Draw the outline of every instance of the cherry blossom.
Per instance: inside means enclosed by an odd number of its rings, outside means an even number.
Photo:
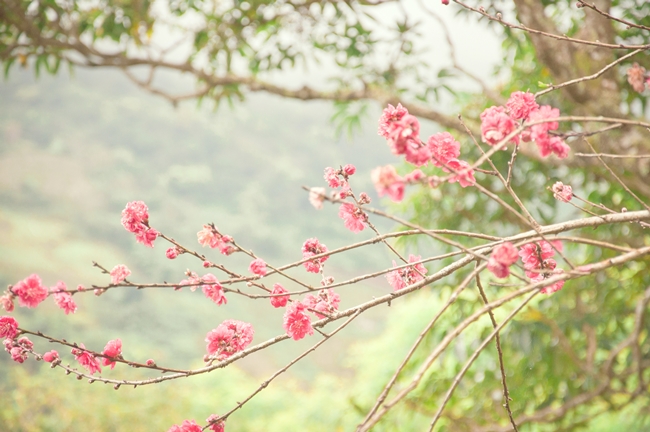
[[[92,376],[96,373],[101,373],[101,366],[99,361],[94,355],[84,349],[86,348],[82,342],[79,348],[72,348],[71,352],[82,367],[84,367]]]
[[[317,238],[311,238],[306,240],[302,247],[302,252],[303,258],[307,258],[327,252],[327,247],[319,242]],[[320,258],[316,258],[311,260],[304,263],[303,264],[305,268],[308,272],[315,273],[319,273],[321,270],[324,263],[330,256],[327,255]]]
[[[233,241],[232,237],[226,235],[222,235],[214,225],[204,225],[202,230],[197,233],[198,242],[203,246],[208,246],[213,249],[218,248],[223,255],[230,255],[235,251],[235,247],[231,244]]]
[[[23,337],[17,340],[6,338],[3,342],[5,349],[10,355],[13,361],[20,363],[22,363],[27,360],[29,352],[33,349],[33,344],[27,337]]]
[[[137,233],[147,229],[149,216],[147,207],[143,201],[134,201],[128,203],[122,213],[122,217],[121,222],[126,230],[133,233]]]
[[[112,285],[116,285],[124,281],[132,272],[124,265],[119,264],[115,266],[110,272],[111,280]]]
[[[343,168],[343,172],[346,176],[350,176],[354,175],[356,171],[356,167],[354,165],[350,164],[346,164]]]
[[[14,285],[11,290],[18,297],[20,306],[31,308],[35,308],[40,303],[48,297],[48,289],[43,285],[39,276],[35,274],[30,275],[30,276]]]
[[[480,115],[481,123],[482,141],[493,146],[500,142],[517,128],[515,121],[505,112],[505,108],[498,106],[493,106],[488,108]],[[519,136],[515,136],[510,141],[518,144],[519,140]]]
[[[527,119],[531,112],[540,107],[535,101],[535,97],[532,93],[528,92],[515,91],[510,96],[506,104],[506,110],[512,119],[517,120]]]
[[[18,330],[18,322],[13,317],[9,316],[2,316],[0,319],[0,338],[14,339],[18,333],[17,328]]]
[[[314,187],[310,189],[308,198],[311,205],[318,210],[322,209],[325,198],[326,191],[325,188],[319,187]]]
[[[222,305],[227,303],[223,288],[217,279],[213,274],[209,273],[201,277],[200,281],[207,284],[201,286],[204,295],[218,305]]]
[[[399,104],[395,107],[389,103],[388,106],[384,109],[380,118],[379,123],[378,134],[385,138],[389,138],[389,134],[390,124],[397,121],[401,120],[401,118],[408,114],[408,110]]]
[[[455,159],[450,159],[452,160],[447,161],[447,167],[443,169],[446,172],[450,172],[452,169],[455,173],[449,178],[448,182],[451,183],[459,182],[460,186],[464,188],[468,186],[473,186],[476,182],[474,175],[474,171],[467,162]]]
[[[175,247],[168,248],[166,252],[166,257],[173,260],[174,259],[178,256],[180,251],[179,250],[178,248],[174,246]]]
[[[423,275],[427,274],[427,270],[422,263],[420,263],[413,266],[397,269],[388,273],[386,277],[389,283],[395,291],[400,290],[408,286],[423,280]],[[408,260],[409,263],[420,261],[422,257],[410,254]],[[397,266],[394,260],[393,262],[393,267]]]
[[[225,422],[222,420],[217,421],[218,417],[216,414],[211,414],[206,420],[206,421],[209,425],[209,430],[213,432],[225,432]]]
[[[287,334],[295,340],[299,340],[303,338],[307,335],[313,335],[313,328],[309,317],[306,312],[307,306],[301,302],[293,301],[286,309],[283,321],[283,326]]]
[[[645,87],[645,77],[646,69],[638,64],[639,63],[634,63],[632,67],[627,70],[627,78],[628,82],[636,92],[640,93],[644,91]]]
[[[262,276],[266,275],[267,271],[266,265],[265,261],[259,258],[257,258],[250,263],[248,270],[252,273],[259,276]]]
[[[365,227],[364,223],[367,219],[367,217],[363,211],[359,208],[353,204],[349,203],[343,203],[339,210],[339,217],[344,220],[345,227],[354,232],[358,232],[362,231]]]
[[[107,356],[102,359],[103,366],[108,366],[112,369],[114,368],[116,363],[114,359],[121,357],[122,349],[122,343],[120,339],[116,339],[108,342],[101,354]]]
[[[390,165],[375,168],[371,172],[371,178],[378,195],[381,197],[388,195],[391,200],[395,202],[399,202],[403,199],[405,188],[405,183],[403,178],[398,175],[394,166]]]
[[[316,296],[308,294],[302,302],[319,318],[325,318],[326,315],[322,313],[329,314],[337,311],[340,300],[340,296],[332,289],[320,290]]]
[[[505,242],[494,247],[491,256],[488,261],[487,269],[499,278],[504,278],[510,275],[509,267],[519,259],[517,248],[511,242]]]
[[[202,428],[193,420],[184,420],[181,425],[174,425],[170,428],[169,428],[167,432],[202,432]]]
[[[0,304],[4,310],[8,312],[12,312],[14,309],[14,304],[13,300],[14,296],[10,293],[8,292],[0,296]]]
[[[347,181],[339,178],[340,170],[337,170],[331,167],[327,167],[324,171],[324,178],[328,184],[332,188],[337,188],[345,185]]]
[[[539,123],[531,126],[531,138],[535,140],[535,141],[548,139],[548,132],[552,130],[557,130],[560,124],[556,121],[550,121],[552,122]],[[529,122],[539,121],[556,118],[560,116],[560,110],[547,105],[543,105],[536,110],[530,113],[529,118]]]
[[[44,353],[42,357],[45,362],[51,363],[57,360],[60,358],[58,352],[55,350],[51,350],[51,351]]]
[[[289,295],[285,296],[278,296],[270,298],[271,305],[276,308],[287,306],[286,305],[289,299]],[[280,284],[276,282],[273,287],[271,294],[275,295],[289,292]]]
[[[460,143],[454,139],[454,138],[449,132],[442,132],[430,136],[427,142],[428,147],[431,153],[431,161],[434,166],[438,167],[442,167],[452,159],[457,159],[460,155]]]
[[[241,321],[233,320],[226,320],[216,328],[212,330],[206,335],[207,349],[208,354],[215,357],[218,360],[222,360],[236,353],[245,349],[253,340],[254,332],[252,325]]]
[[[65,283],[59,280],[55,286],[51,288],[55,302],[59,308],[63,310],[67,316],[69,313],[75,313],[77,306],[73,299],[72,295],[64,290],[67,290]]]
[[[564,185],[563,183],[558,181],[552,186],[552,190],[554,194],[554,198],[560,201],[567,202],[571,200],[573,195],[572,192],[572,187],[568,185]]]

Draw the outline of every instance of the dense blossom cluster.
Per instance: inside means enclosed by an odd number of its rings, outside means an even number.
[[[101,373],[101,368],[100,361],[91,353],[85,349],[85,345],[81,343],[78,348],[74,348],[70,351],[75,357],[79,364],[83,367],[92,375],[96,373]]]
[[[313,335],[313,328],[308,314],[307,313],[307,306],[303,303],[294,301],[285,309],[283,326],[287,334],[295,340],[299,340],[303,338],[307,335]]]
[[[303,302],[317,317],[321,319],[330,314],[337,311],[340,301],[340,296],[332,289],[320,290],[317,295],[308,294],[304,299]]]
[[[125,229],[135,235],[136,241],[150,247],[154,247],[153,243],[160,234],[158,231],[149,226],[149,219],[148,208],[143,201],[134,201],[128,203],[122,213],[122,217],[121,222]]]
[[[8,337],[4,339],[3,344],[5,349],[10,355],[13,361],[18,363],[22,363],[27,360],[29,354],[33,349],[33,343],[26,337],[22,337],[17,340]]]
[[[122,350],[122,343],[120,339],[116,339],[108,342],[105,347],[102,353],[105,356],[102,361],[103,366],[108,366],[112,369],[114,368],[116,363],[113,359],[121,358]]]
[[[259,258],[257,258],[252,261],[249,266],[249,272],[259,276],[263,276],[267,274],[267,269],[265,261]]]
[[[327,247],[316,238],[309,238],[303,243],[302,250],[303,259],[309,258],[327,252]],[[305,262],[303,264],[307,272],[316,273],[320,272],[324,263],[330,256],[326,255],[319,258],[315,258]]]
[[[9,316],[2,316],[0,319],[0,338],[14,339],[18,333],[17,328],[18,330],[18,323],[13,317]]]
[[[554,194],[554,198],[560,201],[564,202],[568,202],[572,199],[573,195],[572,187],[569,185],[565,185],[561,182],[557,181],[552,187],[552,190]]]
[[[213,249],[218,248],[221,253],[225,255],[229,255],[236,251],[236,249],[233,245],[233,238],[227,235],[222,235],[214,225],[204,225],[202,230],[197,233],[198,242],[203,246],[207,246]]]
[[[211,358],[222,360],[236,353],[245,349],[253,340],[254,332],[252,325],[241,321],[233,320],[224,320],[217,328],[212,330],[206,335],[207,351]]]
[[[35,308],[40,303],[46,299],[48,295],[48,289],[43,284],[39,276],[34,273],[23,280],[14,285],[10,290],[18,297],[19,303],[22,307]]]
[[[562,251],[562,242],[556,241],[552,244],[546,241],[524,244],[520,249],[518,253],[524,263],[524,267],[526,274],[534,282],[538,282],[550,277],[555,274],[563,273],[561,269],[556,269],[558,263],[552,258],[555,254],[555,249]],[[541,293],[553,293],[560,290],[564,286],[564,281],[560,281],[545,287],[540,290]]]
[[[122,282],[132,273],[125,265],[120,265],[115,266],[110,272],[111,279],[111,283],[114,285],[120,284]]]
[[[56,305],[64,311],[66,315],[75,312],[77,308],[77,306],[69,292],[66,292],[67,289],[65,284],[63,281],[59,281],[55,286],[50,289],[53,294]]]
[[[358,232],[362,231],[365,227],[364,222],[368,221],[367,220],[367,216],[365,212],[359,207],[354,204],[345,202],[347,203],[342,203],[339,209],[339,216],[344,222],[345,227],[354,232]]]
[[[174,425],[166,432],[202,432],[204,429],[193,420],[184,420],[181,425]],[[218,418],[219,417],[213,414],[205,421],[209,423],[208,430],[215,432],[225,432],[225,425],[224,421],[217,421]]]
[[[645,68],[637,63],[634,63],[627,71],[627,78],[628,82],[636,92],[640,93],[644,91],[646,88],[650,88],[650,74],[648,74]]]
[[[395,291],[400,290],[408,286],[423,280],[427,270],[421,262],[412,266],[396,269],[388,273],[386,277],[389,283]],[[421,257],[410,254],[408,260],[409,263],[417,262],[421,260]],[[393,262],[393,267],[397,266],[394,260]]]
[[[270,298],[271,305],[276,308],[287,306],[286,305],[290,297],[287,294],[286,296],[280,295],[288,292],[280,283],[276,283],[271,293],[273,295],[278,295]]]
[[[505,242],[494,247],[491,255],[488,261],[487,269],[499,278],[505,278],[509,276],[510,272],[509,267],[519,260],[518,249],[510,242]]]

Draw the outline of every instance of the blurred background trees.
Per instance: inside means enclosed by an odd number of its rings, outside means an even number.
[[[477,137],[478,115],[489,105],[502,104],[513,90],[542,91],[573,79],[595,74],[599,77],[540,95],[538,102],[560,108],[562,114],[648,120],[647,89],[636,92],[626,77],[634,62],[650,70],[650,4],[642,0],[593,2],[597,9],[638,25],[632,27],[571,1],[475,2],[443,8],[438,2],[273,1],[5,1],[0,6],[0,55],[7,78],[2,86],[0,168],[2,234],[0,280],[7,285],[37,270],[52,283],[65,276],[84,284],[99,278],[87,265],[91,260],[132,263],[144,277],[176,280],[188,263],[171,263],[133,246],[120,229],[117,215],[127,200],[142,199],[149,203],[160,227],[190,241],[203,223],[211,222],[281,262],[295,259],[303,239],[316,235],[331,248],[349,243],[349,233],[333,222],[334,212],[313,214],[299,185],[320,185],[323,167],[354,162],[361,174],[393,160],[382,139],[373,134],[380,107],[401,101],[413,115],[432,121],[426,128],[450,130],[460,141],[469,142],[458,113]],[[528,307],[501,335],[512,409],[523,430],[643,430],[650,427],[648,393],[650,354],[647,318],[640,333],[639,353],[629,347],[609,358],[633,331],[636,307],[650,283],[646,257],[633,264],[568,283],[565,289]],[[309,424],[309,430],[351,429],[361,420],[432,311],[466,273],[462,273],[367,317],[364,324],[347,330],[339,344],[311,360],[228,425],[228,430],[293,430],[296,424]],[[137,390],[137,397],[67,380],[36,363],[29,374],[2,356],[2,399],[12,401],[0,408],[0,424],[11,430],[89,430],[128,430],[158,430],[196,413],[197,418],[255,387],[255,376],[275,370],[294,355],[277,348],[234,369],[188,383]],[[87,300],[72,319],[52,309],[49,316],[21,311],[31,326],[103,340],[125,330],[142,352],[160,349],[160,360],[200,363],[202,345],[174,336],[227,317],[209,306],[155,293],[128,293]],[[568,137],[570,158],[540,160],[536,150],[522,145],[512,184],[539,223],[548,224],[584,214],[559,202],[545,189],[558,179],[573,186],[576,194],[617,211],[643,209],[595,158],[575,155],[592,152],[581,139]],[[461,198],[449,184],[436,189],[412,189],[403,203],[389,207],[425,227],[473,230],[502,237],[527,228],[479,193],[466,188]],[[441,430],[509,430],[499,387],[499,370],[494,350],[482,354],[452,398]],[[378,426],[376,430],[417,430],[427,424],[451,380],[491,326],[486,318],[456,343],[413,394]],[[599,153],[650,154],[650,138],[644,129],[622,127],[589,139]],[[607,160],[615,173],[647,204],[650,199],[650,158]],[[428,350],[481,301],[476,292],[465,293],[416,354],[406,373],[415,369]],[[650,244],[650,235],[638,225],[618,225],[580,231],[578,235],[631,247]],[[333,264],[342,275],[352,274],[389,259],[384,250],[371,250]],[[578,263],[604,259],[610,251],[571,244],[566,252]],[[391,289],[382,280],[355,291],[349,302]],[[231,307],[241,314],[265,315],[266,307],[234,300]],[[399,247],[420,253],[440,252],[440,246],[403,241]],[[496,193],[504,191],[496,179],[486,176],[483,185]],[[128,411],[145,401],[156,415]],[[562,131],[584,132],[583,124],[564,123]],[[506,165],[511,153],[499,152],[494,163]],[[285,215],[308,215],[301,225]],[[74,402],[81,394],[90,406],[91,410]],[[487,286],[488,298],[505,287]],[[368,175],[357,190],[372,188]],[[599,43],[570,43],[567,38]],[[272,337],[275,328],[260,333]],[[477,149],[467,159],[479,158]]]

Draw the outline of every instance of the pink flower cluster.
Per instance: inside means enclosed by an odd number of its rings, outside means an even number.
[[[229,255],[236,251],[236,248],[232,245],[233,241],[233,238],[227,235],[222,235],[214,225],[204,225],[202,230],[197,233],[198,242],[203,246],[208,246],[213,249],[218,248],[222,254]]]
[[[510,275],[509,267],[519,259],[518,249],[510,242],[505,242],[494,247],[491,255],[488,261],[487,269],[499,278],[506,278]]]
[[[534,95],[528,92],[517,91],[512,93],[505,107],[495,106],[487,108],[481,115],[481,126],[482,140],[486,143],[493,146],[499,143],[519,127],[519,121],[528,122],[542,121],[559,117],[560,113],[558,109],[546,105],[541,107],[536,103]],[[568,157],[570,149],[566,143],[558,136],[548,134],[553,130],[557,130],[559,126],[558,122],[543,122],[532,126],[521,134],[513,136],[509,141],[517,144],[521,141],[528,142],[532,140],[536,143],[541,156],[546,157],[552,153],[561,159]]]
[[[327,252],[327,247],[323,244],[321,244],[317,238],[310,238],[305,241],[302,247],[303,260],[304,259]],[[315,273],[319,273],[322,269],[324,262],[330,257],[327,255],[322,257],[313,259],[304,263],[303,264],[307,272]]]
[[[304,298],[303,303],[320,319],[327,317],[323,314],[330,314],[338,310],[338,308],[340,301],[340,296],[332,289],[320,290],[316,296],[309,294]]]
[[[348,181],[350,176],[354,175],[356,171],[356,167],[352,164],[348,164],[343,167],[338,169],[330,167],[325,168],[324,178],[332,189],[341,188],[338,195],[342,199],[347,197],[350,189]]]
[[[9,316],[2,316],[0,319],[0,338],[14,339],[18,333],[18,323],[13,317]]]
[[[294,301],[287,308],[285,312],[283,326],[287,334],[295,340],[299,340],[303,338],[307,335],[313,335],[313,328],[309,317],[306,310],[308,306],[300,302]]]
[[[113,359],[121,358],[122,350],[122,343],[120,339],[116,339],[108,342],[105,347],[102,353],[105,357],[103,358],[102,362],[104,366],[108,366],[112,369],[114,368],[116,363]]]
[[[73,348],[71,352],[82,367],[83,367],[92,375],[96,373],[101,373],[101,366],[99,360],[90,352],[86,350],[84,345],[85,344],[81,343],[79,348]]]
[[[166,432],[202,432],[203,428],[199,425],[193,420],[184,420],[181,425],[174,425]],[[218,418],[219,417],[213,414],[205,421],[209,423],[208,431],[217,432],[225,432],[225,424],[223,420],[217,421]]]
[[[135,235],[136,241],[150,247],[154,246],[153,242],[154,242],[160,233],[149,226],[149,216],[147,207],[143,201],[134,201],[128,203],[122,213],[121,222],[125,229]]]
[[[627,78],[628,82],[636,92],[640,93],[644,91],[646,87],[650,89],[650,75],[646,75],[646,69],[638,64],[639,63],[634,63],[632,67],[627,70]]]
[[[13,300],[15,297],[10,290],[6,292],[1,296],[0,297],[0,305],[4,310],[8,312],[12,312],[14,309],[14,304]]]
[[[213,414],[207,418],[206,421],[210,426],[209,425],[209,430],[213,432],[225,432],[225,422],[222,420],[216,421],[220,417],[215,414]]]
[[[7,352],[11,355],[13,361],[20,363],[22,363],[27,360],[29,354],[33,349],[33,344],[27,337],[23,337],[17,340],[9,337],[6,337],[3,342],[4,347]]]
[[[19,303],[22,307],[35,308],[40,303],[46,299],[48,295],[48,289],[43,285],[39,275],[33,274],[14,285],[10,290],[19,298]]]
[[[427,270],[422,263],[420,263],[413,266],[397,269],[388,273],[386,277],[389,283],[395,291],[400,290],[408,286],[423,280]],[[409,256],[408,263],[413,263],[421,260],[421,257],[410,254]],[[393,267],[397,266],[394,260],[393,262]]]
[[[281,284],[275,283],[271,294],[279,296],[269,298],[273,307],[277,308],[286,306],[290,296],[282,296],[278,294],[283,294],[288,292]]]
[[[263,276],[266,275],[267,271],[266,265],[265,261],[259,258],[257,258],[252,261],[249,266],[249,272],[259,276]]]
[[[226,320],[216,328],[210,331],[207,335],[205,340],[207,343],[207,353],[218,360],[222,360],[232,355],[245,349],[253,341],[254,331],[252,325],[241,321],[233,320]]]
[[[111,280],[112,285],[116,285],[124,281],[132,272],[124,265],[119,264],[115,266],[110,272]]]
[[[43,354],[43,360],[46,362],[51,363],[56,361],[60,359],[58,352],[56,350],[52,350]]]
[[[556,269],[557,263],[552,257],[555,255],[554,245],[556,249],[561,250],[562,244],[558,241],[551,243],[545,241],[541,241],[537,243],[529,243],[521,247],[518,254],[522,259],[527,276],[534,282],[538,282],[550,277],[554,274],[562,273],[562,270]],[[541,293],[553,293],[560,290],[564,286],[564,281],[560,281],[545,287],[540,290]]]
[[[354,232],[358,232],[362,231],[365,227],[364,222],[368,221],[367,220],[367,216],[365,212],[354,204],[345,202],[347,203],[342,203],[339,209],[339,216],[344,222],[345,227]]]
[[[572,191],[572,187],[568,185],[564,185],[563,183],[558,181],[552,186],[552,190],[554,194],[554,198],[560,201],[564,202],[568,202],[572,199],[573,195]]]
[[[59,281],[55,286],[50,289],[53,294],[55,302],[59,308],[63,310],[67,316],[69,313],[75,313],[77,306],[73,299],[72,295],[68,292],[66,292],[67,288],[63,281]]]
[[[218,305],[222,305],[227,303],[223,287],[218,280],[213,274],[209,273],[201,277],[200,277],[194,272],[188,270],[186,274],[189,277],[179,282],[178,289],[180,289],[184,286],[188,286],[193,293],[199,285],[200,286],[204,295]]]

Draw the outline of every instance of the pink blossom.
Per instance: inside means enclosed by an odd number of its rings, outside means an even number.
[[[449,5],[449,0],[441,0],[441,3],[444,5]]]
[[[4,310],[8,312],[12,312],[14,309],[14,305],[13,300],[14,296],[10,293],[8,292],[1,296],[0,297],[0,304]]]
[[[463,188],[474,185],[476,182],[474,175],[474,171],[467,162],[455,159],[450,159],[452,160],[447,161],[446,168],[443,168],[445,172],[450,172],[452,169],[454,173],[449,179],[448,182],[451,183],[459,182]]]
[[[135,201],[127,203],[126,207],[122,212],[122,216],[121,223],[128,232],[137,233],[147,229],[149,216],[147,207],[143,201]]]
[[[350,203],[343,203],[339,210],[339,217],[343,219],[346,227],[353,232],[360,232],[365,228],[364,223],[367,219],[367,217],[361,209],[354,205]]]
[[[645,87],[645,77],[646,69],[638,64],[639,63],[634,63],[632,67],[627,70],[627,78],[628,82],[633,88],[636,92],[640,93],[644,91]]]
[[[395,202],[399,202],[403,199],[405,187],[404,180],[398,175],[394,166],[390,165],[375,168],[371,172],[371,178],[377,192],[380,197],[387,195]]]
[[[547,259],[552,257],[555,253],[551,244],[545,241],[542,241],[538,243],[529,243],[522,246],[518,253],[522,259],[525,268],[536,268],[540,267],[542,262]]]
[[[515,120],[526,119],[532,111],[536,110],[539,106],[535,100],[535,96],[529,92],[516,91],[511,94],[509,99],[506,104],[506,109],[511,118]]]
[[[172,260],[176,258],[179,254],[179,252],[178,248],[174,246],[175,247],[168,248],[166,252],[166,256],[167,258]]]
[[[222,286],[217,279],[213,274],[208,273],[201,278],[202,282],[208,285],[202,285],[202,290],[205,296],[210,299],[218,305],[226,304],[227,300],[224,294],[224,291]]]
[[[307,258],[327,252],[327,247],[319,242],[317,238],[311,238],[306,240],[302,247],[303,258]],[[324,263],[329,257],[327,255],[320,258],[316,258],[311,260],[304,263],[303,264],[305,268],[308,272],[315,273],[319,273]]]
[[[531,138],[535,140],[535,141],[548,139],[548,132],[552,130],[557,130],[560,124],[556,121],[537,124],[531,126]],[[556,118],[560,116],[560,110],[547,105],[543,105],[536,110],[530,113],[529,118],[529,122],[539,121]]]
[[[110,272],[111,280],[112,285],[116,285],[124,281],[132,272],[124,265],[119,264],[115,266]]]
[[[332,289],[320,290],[316,296],[310,294],[306,296],[303,302],[317,317],[321,319],[327,316],[323,314],[331,314],[337,311],[340,301],[340,296]]]
[[[430,150],[428,146],[420,142],[419,138],[417,139],[410,139],[406,141],[405,152],[405,157],[406,161],[416,166],[422,166],[427,164],[430,160],[432,156]]]
[[[222,360],[232,355],[245,349],[253,341],[254,331],[252,325],[241,321],[233,320],[226,320],[216,328],[210,331],[207,335],[205,341],[208,343],[207,348],[207,352],[218,360]]]
[[[59,360],[59,355],[57,351],[56,350],[52,350],[43,354],[43,360],[46,362],[51,363],[57,360]]]
[[[426,160],[422,161],[424,157],[423,151],[429,154],[428,149],[420,144],[419,133],[419,122],[416,117],[406,114],[398,121],[390,123],[389,130],[388,143],[394,155],[406,154],[406,160],[419,166],[425,164]]]
[[[211,414],[206,420],[207,423],[209,423],[209,430],[213,432],[225,432],[225,422],[222,420],[217,420],[218,416],[214,414]]]
[[[77,309],[77,306],[71,294],[67,292],[60,292],[62,287],[64,291],[66,288],[64,283],[60,281],[52,290],[56,289],[57,291],[53,294],[55,302],[59,308],[63,310],[67,316],[69,313],[75,313]]]
[[[435,167],[442,167],[452,159],[457,159],[460,155],[460,143],[456,141],[450,133],[446,132],[442,132],[430,136],[427,142],[428,147],[432,156],[431,161]]]
[[[221,234],[216,227],[209,225],[204,225],[202,230],[197,233],[198,242],[203,246],[208,246],[213,249],[218,248],[223,255],[229,255],[235,251],[235,249],[230,243],[234,242],[231,236]]]
[[[573,195],[572,192],[572,187],[568,185],[564,185],[563,183],[558,181],[552,186],[552,190],[554,194],[554,198],[560,201],[567,202],[571,200]]]
[[[394,122],[399,121],[404,115],[408,114],[408,110],[399,104],[395,107],[389,103],[387,107],[383,110],[382,115],[379,120],[379,125],[378,134],[386,138],[390,137],[389,136],[389,132],[390,124]]]
[[[13,317],[9,316],[2,316],[0,319],[0,338],[14,339],[18,333],[17,328],[18,330],[18,323]]]
[[[336,170],[331,167],[327,167],[324,171],[324,178],[328,184],[332,188],[337,188],[345,185],[347,181],[339,178],[340,170]]]
[[[16,340],[10,338],[6,338],[3,342],[5,349],[11,356],[13,361],[20,363],[22,363],[27,360],[29,352],[33,349],[33,344],[27,337],[23,337],[16,341]]]
[[[148,247],[154,247],[154,242],[160,234],[158,231],[153,228],[148,228],[139,232],[135,233],[136,241]]]
[[[358,201],[360,205],[368,204],[372,201],[371,200],[367,193],[363,192],[362,191],[359,195]]]
[[[174,425],[166,432],[202,432],[202,428],[193,420],[184,420],[181,425]]]
[[[252,273],[259,276],[262,276],[266,275],[267,271],[266,265],[265,261],[259,258],[257,258],[250,263],[248,270]]]
[[[389,283],[395,291],[399,290],[423,280],[423,275],[427,274],[427,270],[422,263],[420,263],[413,266],[397,269],[387,274],[386,277]],[[421,257],[410,254],[408,261],[410,263],[416,262],[421,260]],[[394,260],[393,262],[393,267],[397,266]]]
[[[544,287],[540,291],[540,293],[545,294],[551,294],[556,292],[562,289],[566,281],[562,280]],[[534,282],[539,282],[546,278],[542,275],[539,275],[532,279],[530,279]],[[562,273],[562,270],[558,270],[554,273]]]
[[[19,299],[20,306],[31,308],[35,308],[40,303],[48,297],[48,289],[43,285],[39,275],[33,274],[12,287],[12,291]]]
[[[113,359],[121,358],[122,350],[122,343],[120,339],[116,339],[108,342],[105,347],[102,353],[105,357],[103,358],[102,362],[104,366],[108,366],[112,369],[114,368],[116,363]]]
[[[312,187],[309,192],[309,201],[312,206],[318,210],[322,209],[325,198],[326,191],[325,188],[319,187]]]
[[[519,259],[517,248],[511,242],[506,242],[494,247],[487,266],[488,270],[500,278],[505,278],[510,274],[509,267]]]
[[[82,285],[80,283],[77,287],[77,290],[78,292],[82,292],[86,290],[86,288]]]
[[[204,268],[208,268],[212,266],[213,265],[210,261],[206,260],[205,259],[202,264]]]
[[[94,355],[89,352],[85,350],[84,344],[82,343],[79,348],[72,348],[71,352],[82,367],[83,367],[92,375],[96,373],[101,373],[101,366],[99,361]]]
[[[295,340],[299,340],[305,337],[305,335],[313,335],[313,328],[309,317],[306,312],[307,306],[300,302],[294,301],[286,308],[283,321],[283,326],[287,334]]]
[[[188,277],[188,279],[181,280],[178,285],[178,289],[180,289],[184,286],[190,285],[190,289],[193,293],[195,291],[198,285],[197,284],[201,282],[201,278],[196,273],[189,270],[187,270],[186,274]]]
[[[551,276],[562,272],[562,270],[556,269],[557,263],[552,257],[555,253],[554,247],[561,251],[561,243],[552,244],[543,240],[538,243],[530,243],[523,246],[519,251],[519,255],[524,263],[525,274],[534,282],[538,282]],[[564,285],[564,281],[560,281],[544,288],[539,292],[546,293],[550,293],[558,291]]]
[[[493,146],[499,143],[508,135],[514,131],[517,127],[516,123],[511,117],[507,115],[504,108],[500,106],[494,106],[487,109],[480,115],[481,123],[482,141]],[[510,141],[518,144],[519,140],[519,136],[514,136]]]
[[[276,308],[287,306],[286,305],[289,299],[289,295],[285,296],[278,296],[270,298],[271,305]],[[281,284],[275,283],[271,294],[276,295],[286,293],[288,292]]]
[[[346,164],[343,168],[343,172],[346,176],[350,176],[354,175],[356,171],[356,167],[354,165],[350,164]]]
[[[154,367],[156,364],[154,360],[150,358],[146,360],[145,364],[150,367]]]
[[[421,180],[426,178],[426,175],[419,169],[415,169],[410,173],[405,176],[404,177],[404,181],[407,183],[419,183]]]

